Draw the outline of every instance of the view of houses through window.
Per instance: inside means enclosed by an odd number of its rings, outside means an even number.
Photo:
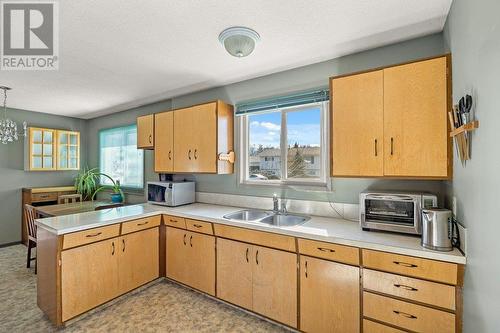
[[[247,158],[248,174],[247,180],[254,181],[276,181],[290,180],[319,181],[323,175],[322,164],[322,150],[321,146],[322,138],[322,105],[314,104],[315,105],[256,114],[247,116],[248,136],[248,154]]]

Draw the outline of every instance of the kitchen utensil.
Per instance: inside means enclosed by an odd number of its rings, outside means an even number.
[[[453,249],[452,240],[454,231],[458,232],[458,228],[452,228],[452,214],[450,210],[438,208],[422,209],[422,239],[421,243],[423,247],[434,250],[441,251],[450,251]]]

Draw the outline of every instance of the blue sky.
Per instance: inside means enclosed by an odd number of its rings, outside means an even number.
[[[288,112],[287,116],[288,140],[289,145],[297,142],[301,145],[307,145],[320,146],[320,108],[312,108],[310,109],[293,112]],[[252,115],[249,118],[250,130],[249,134],[250,138],[250,145],[257,146],[261,144],[265,147],[279,147],[281,122],[281,114],[277,112]]]

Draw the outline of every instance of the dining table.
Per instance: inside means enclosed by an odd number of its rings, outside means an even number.
[[[66,215],[74,214],[93,211],[100,209],[113,208],[118,205],[109,201],[84,201],[82,202],[48,205],[35,207],[39,217],[50,217]]]

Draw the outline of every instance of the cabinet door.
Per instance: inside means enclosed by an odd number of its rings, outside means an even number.
[[[80,132],[65,131],[61,131],[57,130],[57,170],[78,170],[80,167]]]
[[[215,296],[215,237],[203,234],[191,232],[187,232],[188,249],[187,262],[187,280],[186,284],[194,288],[209,294]]]
[[[148,115],[142,116],[137,118],[137,148],[150,149],[154,147],[154,115],[150,114],[152,115]]]
[[[217,241],[217,297],[247,309],[252,310],[252,272],[254,253],[252,245],[244,243],[218,238]]]
[[[56,170],[56,130],[40,128],[29,128],[29,170],[34,171],[43,171]]]
[[[389,68],[384,70],[384,118],[385,154],[384,171],[386,176],[435,177],[444,178],[448,177],[448,148],[449,140],[448,136],[447,101],[447,64],[446,57]]]
[[[383,71],[376,71],[332,80],[331,114],[332,128],[331,138],[332,156],[332,176],[383,176],[383,158],[384,154],[383,147],[383,95]]]
[[[167,277],[185,284],[188,284],[189,280],[188,271],[189,260],[188,255],[189,255],[187,242],[188,232],[184,230],[175,228],[167,227],[166,236],[166,273]]]
[[[192,123],[192,134],[193,164],[193,172],[208,173],[217,173],[217,116],[216,103],[211,103],[198,106],[195,107],[194,121]]]
[[[119,249],[117,237],[109,240],[99,242],[63,251],[61,254],[61,288],[62,320],[63,322],[95,307],[118,296],[118,253]]]
[[[297,255],[292,253],[261,247],[254,247],[255,251],[253,270],[253,311],[292,327],[297,327]]]
[[[188,108],[173,111],[174,137],[174,172],[194,172],[194,149],[196,137],[201,136],[201,133],[194,132],[194,123],[198,121],[196,117],[196,107],[192,107]]]
[[[305,332],[338,332],[340,333],[359,332],[360,328],[360,295],[359,268],[351,266],[305,256],[300,256],[300,298],[301,302],[300,307],[301,311],[300,314],[301,330]]]
[[[174,112],[162,112],[164,113],[155,114],[155,119],[154,124],[155,128],[154,135],[154,158],[155,172],[172,172],[174,165],[174,151],[173,153],[174,146],[173,142],[174,138],[174,126],[173,122],[174,116]]]
[[[159,229],[157,227],[133,233],[120,237],[119,245],[120,249],[119,254],[119,287],[120,293],[124,293],[149,282],[159,277]]]

